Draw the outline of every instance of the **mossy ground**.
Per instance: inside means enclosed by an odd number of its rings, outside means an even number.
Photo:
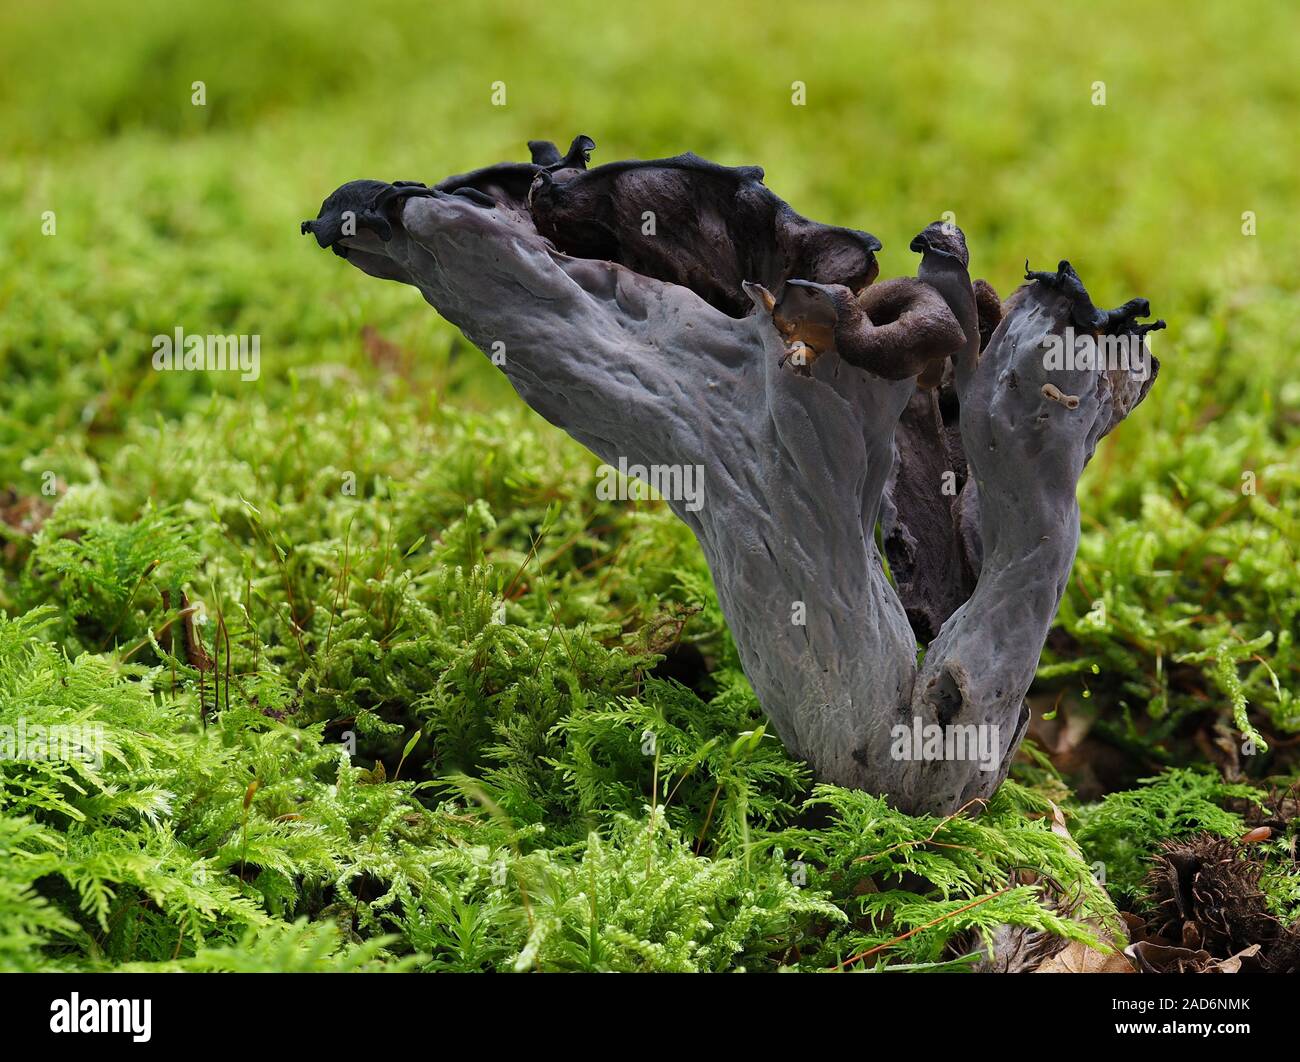
[[[101,766],[56,760],[0,764],[0,968],[749,969],[967,965],[982,933],[1007,920],[1085,939],[1114,915],[1096,864],[1120,905],[1141,904],[1140,876],[1159,839],[1209,829],[1229,835],[1249,828],[1248,790],[1263,800],[1295,779],[1300,448],[1294,180],[1300,26],[1288,5],[1200,7],[896,5],[890,12],[666,3],[634,13],[602,4],[505,5],[163,4],[11,6],[0,12],[0,354],[5,383],[0,447],[0,725],[102,724],[109,750]],[[596,161],[693,151],[729,164],[762,163],[770,186],[806,215],[880,235],[885,276],[913,269],[907,238],[947,210],[968,233],[975,271],[1007,293],[1022,271],[1069,256],[1104,305],[1145,294],[1172,326],[1154,341],[1163,371],[1148,401],[1103,446],[1081,484],[1084,540],[1034,691],[1036,747],[978,821],[905,819],[864,795],[819,788],[762,728],[695,542],[659,503],[598,501],[594,458],[528,411],[493,367],[408,289],[365,279],[296,233],[327,192],[351,177],[434,179],[581,132],[598,141]],[[152,336],[185,331],[261,335],[259,380],[152,371]],[[1279,915],[1300,905],[1291,805],[1282,804],[1265,883]],[[1016,876],[1028,866],[1068,889],[1080,904],[1068,918]],[[174,618],[183,601],[200,604],[206,671]],[[1050,827],[1060,805],[1083,851]],[[791,105],[791,82],[806,82],[807,106]]]

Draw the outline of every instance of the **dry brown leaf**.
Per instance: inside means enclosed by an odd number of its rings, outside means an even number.
[[[1137,972],[1125,956],[1117,952],[1103,952],[1079,942],[1072,942],[1059,953],[1041,964],[1035,972],[1040,973],[1132,973]]]
[[[1049,800],[1048,802],[1051,808],[1051,831],[1069,841],[1074,841],[1068,829],[1065,817],[1059,806],[1055,803]]]
[[[1261,950],[1261,945],[1253,944],[1227,959],[1221,960],[1215,964],[1220,973],[1237,973],[1241,971],[1244,960],[1253,960],[1258,956]]]
[[[1207,951],[1175,946],[1157,944],[1150,940],[1131,943],[1124,952],[1137,966],[1140,973],[1201,973],[1216,962]]]

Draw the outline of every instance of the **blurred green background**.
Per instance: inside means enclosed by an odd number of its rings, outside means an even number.
[[[12,615],[51,603],[60,617],[43,635],[73,655],[144,639],[168,612],[152,579],[150,507],[168,511],[197,560],[166,559],[159,573],[230,615],[257,598],[233,652],[247,674],[272,671],[311,721],[374,712],[424,734],[417,775],[485,769],[514,740],[538,762],[556,752],[556,707],[528,740],[501,732],[518,703],[491,689],[396,688],[394,652],[427,618],[398,620],[395,602],[408,592],[433,607],[445,568],[485,564],[512,602],[511,624],[545,637],[549,625],[655,651],[665,614],[699,606],[678,634],[700,649],[714,680],[692,680],[704,698],[743,687],[694,542],[656,503],[612,507],[593,498],[594,459],[524,408],[497,371],[410,289],[364,277],[297,232],[328,192],[353,177],[432,180],[493,162],[525,159],[527,139],[595,138],[594,163],[691,151],[723,163],[763,165],[769,186],[806,216],[880,236],[882,277],[914,272],[909,237],[947,210],[968,235],[973,269],[1007,295],[1023,272],[1070,258],[1102,306],[1143,294],[1170,326],[1152,341],[1163,368],[1148,401],[1106,442],[1081,484],[1085,538],[1033,700],[1074,714],[1072,735],[1035,731],[1048,770],[1090,800],[1165,766],[1211,762],[1231,777],[1287,774],[1296,729],[1300,432],[1299,245],[1300,9],[1293,4],[993,4],[519,3],[9,3],[0,6],[0,528],[4,541],[0,608]],[[259,381],[151,371],[152,335],[184,331],[261,335]],[[90,528],[143,528],[110,577],[78,579],[65,554]],[[340,592],[358,625],[345,661],[329,641]],[[591,682],[592,703],[641,689],[640,672]],[[547,563],[523,596],[509,591],[534,552]],[[1260,732],[1273,751],[1248,763],[1239,750],[1241,735]],[[340,557],[362,539],[374,556],[353,571]],[[394,765],[401,739],[367,750]],[[341,473],[356,473],[359,494],[339,495]],[[628,793],[650,788],[636,773],[617,777]],[[506,106],[492,106],[493,82],[505,82]],[[792,105],[792,83],[805,83],[806,105]],[[538,796],[534,818],[561,813]]]
[[[92,430],[113,428],[144,398],[149,409],[180,407],[145,370],[146,337],[185,322],[261,332],[268,376],[281,378],[288,367],[347,358],[362,322],[374,324],[426,364],[437,362],[451,335],[409,293],[366,283],[298,238],[296,227],[338,183],[359,176],[429,180],[501,159],[524,158],[526,138],[595,137],[595,162],[693,151],[727,164],[761,163],[771,187],[810,217],[867,229],[884,239],[883,276],[913,270],[908,237],[943,211],[952,211],[972,242],[974,270],[1005,292],[1017,283],[1026,257],[1039,267],[1069,255],[1106,304],[1144,293],[1172,328],[1156,340],[1174,357],[1145,422],[1166,421],[1210,394],[1225,408],[1256,408],[1286,393],[1288,350],[1254,324],[1273,294],[1290,294],[1300,248],[1288,235],[1295,205],[1298,11],[1288,3],[1218,6],[1092,4],[1086,13],[1047,4],[781,5],[658,3],[632,13],[607,4],[145,3],[6,4],[0,15],[0,235],[5,253],[3,352],[15,419],[58,433],[81,408],[53,415],[22,382],[51,375],[98,407]],[[1215,348],[1209,362],[1178,363],[1184,344]],[[41,236],[41,212],[56,211],[58,237]],[[807,84],[807,106],[791,105],[793,81]],[[1242,212],[1255,212],[1259,234],[1242,236]],[[491,106],[491,85],[506,83],[507,106]],[[191,105],[192,82],[206,83],[207,105]],[[1093,105],[1095,82],[1105,83],[1105,106]]]
[[[403,396],[453,396],[457,409],[504,409],[515,422],[539,426],[492,368],[408,289],[364,279],[298,235],[297,226],[338,183],[357,177],[428,180],[525,153],[527,138],[595,137],[595,162],[693,151],[727,164],[762,164],[769,185],[808,217],[867,229],[883,239],[882,276],[913,271],[909,235],[951,210],[972,245],[972,270],[1006,293],[1018,283],[1025,258],[1039,268],[1069,256],[1104,306],[1141,293],[1171,325],[1152,340],[1165,368],[1148,403],[1105,447],[1083,483],[1085,521],[1100,537],[1138,522],[1117,558],[1119,582],[1165,568],[1152,557],[1164,549],[1201,589],[1245,585],[1262,611],[1241,640],[1293,629],[1296,612],[1267,589],[1294,565],[1300,241],[1295,240],[1300,11],[1287,2],[1240,5],[1094,4],[1086,12],[1047,4],[780,5],[660,3],[630,13],[608,4],[180,4],[6,4],[0,18],[1,361],[7,390],[0,427],[0,484],[23,497],[51,470],[68,483],[99,474],[96,463],[142,422],[170,424],[215,392],[281,416],[283,386],[383,388],[398,365]],[[149,370],[150,337],[175,329],[261,334],[263,375],[257,385]],[[1075,612],[1103,594],[1105,537],[1084,542]],[[1254,499],[1239,490],[1245,470],[1261,485]],[[1206,547],[1211,555],[1188,557],[1176,538]],[[42,235],[43,212],[55,211],[57,236]],[[806,106],[791,105],[793,82],[806,84]],[[506,106],[491,105],[495,81],[506,83]],[[205,83],[206,106],[191,104],[193,82]]]

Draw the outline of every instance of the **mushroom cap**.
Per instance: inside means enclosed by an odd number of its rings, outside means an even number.
[[[954,259],[964,268],[969,267],[969,255],[963,231],[953,223],[937,221],[929,225],[913,238],[909,246],[912,251],[924,254],[935,254]]]

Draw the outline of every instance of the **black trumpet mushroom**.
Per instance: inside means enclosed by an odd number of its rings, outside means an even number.
[[[1054,272],[1033,272],[1004,303],[986,282],[970,279],[966,237],[951,223],[928,224],[910,244],[921,257],[916,276],[875,284],[880,241],[868,233],[806,220],[768,189],[757,167],[728,168],[691,155],[588,167],[593,141],[580,135],[565,156],[549,141],[530,142],[531,162],[491,166],[435,183],[354,181],[336,190],[302,229],[370,275],[408,283],[500,366],[525,402],[608,463],[703,470],[703,499],[665,498],[700,541],[749,681],[788,751],[807,760],[820,780],[882,794],[906,812],[947,814],[992,792],[1005,776],[1028,721],[1025,697],[1074,559],[1080,527],[1075,485],[1096,446],[1147,394],[1157,369],[1146,348],[1145,299],[1100,312],[1067,261]],[[1079,343],[1123,358],[1075,358]]]

